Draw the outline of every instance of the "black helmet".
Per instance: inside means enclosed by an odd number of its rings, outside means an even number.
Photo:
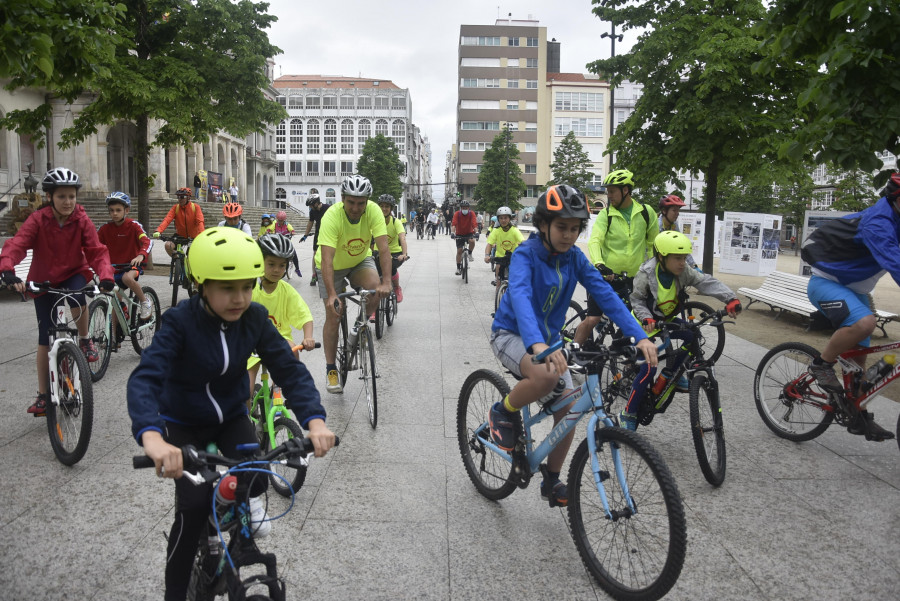
[[[295,251],[291,242],[286,236],[278,233],[268,233],[259,238],[257,242],[264,256],[274,256],[285,259],[291,259],[294,255]]]
[[[397,204],[395,199],[392,195],[388,194],[383,194],[379,196],[377,204],[381,205],[382,204],[388,204],[394,206]]]
[[[562,184],[549,187],[539,198],[536,206],[535,215],[548,220],[555,218],[568,218],[589,219],[590,215],[584,195],[574,187]]]
[[[310,207],[315,204],[320,202],[320,199],[318,194],[310,194],[307,200],[306,201],[306,207]]]

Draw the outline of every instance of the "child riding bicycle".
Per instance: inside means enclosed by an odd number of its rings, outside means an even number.
[[[502,449],[512,451],[522,430],[520,409],[552,392],[561,378],[565,383],[564,395],[572,393],[574,388],[565,357],[561,351],[554,352],[538,365],[530,360],[559,340],[567,309],[576,285],[580,283],[593,294],[602,308],[636,343],[649,363],[656,365],[656,349],[610,286],[575,245],[590,216],[583,194],[571,186],[559,185],[548,188],[539,198],[534,216],[534,224],[539,233],[523,243],[512,256],[509,277],[509,292],[502,299],[492,325],[491,344],[493,352],[504,366],[520,380],[503,401],[495,404],[490,412],[489,419],[492,440]],[[566,506],[568,501],[566,485],[558,477],[574,435],[574,429],[548,457],[549,480],[541,482],[541,496],[553,506]],[[570,404],[553,415],[557,424],[566,414]]]
[[[635,315],[650,337],[657,331],[656,321],[680,321],[678,314],[686,287],[691,286],[697,289],[701,294],[714,297],[726,303],[726,310],[731,317],[736,317],[741,310],[740,302],[729,288],[710,275],[686,268],[688,264],[687,260],[692,251],[692,243],[684,234],[670,229],[657,235],[653,243],[654,257],[643,264],[634,279],[630,301]],[[654,366],[642,364],[633,381],[632,390],[627,403],[620,415],[620,425],[632,431],[637,429],[638,410],[656,371]],[[682,341],[678,351],[668,357],[663,373],[676,371],[687,356],[694,334],[689,328],[670,332],[671,339]],[[676,384],[676,391],[687,392],[689,384],[684,374]]]
[[[205,230],[194,241],[187,255],[187,269],[198,288],[198,294],[168,310],[163,317],[164,323],[127,382],[127,399],[134,437],[154,461],[158,476],[176,479],[176,515],[168,540],[165,599],[185,599],[199,538],[211,509],[212,486],[196,486],[181,478],[183,466],[181,446],[191,444],[201,449],[214,442],[224,456],[238,458],[237,446],[257,442],[256,430],[247,415],[246,400],[249,396],[246,362],[254,350],[283,388],[285,402],[308,432],[318,458],[324,455],[334,444],[334,435],[325,424],[325,411],[311,376],[269,319],[266,308],[250,301],[256,279],[264,275],[263,255],[255,240],[235,228],[217,227]],[[266,490],[268,479],[245,473],[237,476],[250,478],[250,497],[258,497]],[[266,519],[266,510],[261,501],[251,502],[251,527],[257,530]]]
[[[151,301],[146,298],[137,278],[143,274],[143,268],[152,247],[152,240],[148,237],[141,224],[127,217],[131,204],[130,196],[124,192],[116,191],[107,196],[106,201],[111,221],[99,228],[98,235],[100,242],[107,246],[112,264],[121,265],[131,264],[128,268],[122,269],[115,274],[116,283],[132,291],[140,304],[140,319],[145,320],[151,318],[153,307]]]
[[[2,283],[20,293],[26,293],[26,284],[15,275],[14,267],[24,259],[28,250],[33,249],[33,256],[27,279],[36,282],[50,281],[53,287],[77,290],[83,288],[92,277],[91,267],[100,278],[99,288],[111,292],[116,285],[107,247],[101,244],[94,225],[81,205],[77,204],[77,192],[82,185],[77,174],[63,166],[47,171],[42,182],[42,188],[46,195],[45,205],[30,215],[13,238],[5,242],[0,260],[0,275]],[[38,325],[38,344],[36,356],[36,368],[38,379],[38,393],[35,401],[27,411],[37,417],[45,416],[49,395],[49,331],[54,322],[53,307],[58,298],[54,293],[35,295],[34,304]],[[89,334],[88,312],[85,305],[84,295],[74,295],[70,304],[72,315],[78,330],[80,348],[89,362],[98,362],[99,355]]]
[[[512,252],[523,242],[524,238],[516,226],[511,224],[512,210],[505,206],[499,208],[495,216],[498,221],[498,226],[491,229],[488,235],[485,250],[485,262],[490,264],[492,256],[495,264],[495,276],[494,285],[499,287],[503,270],[508,267]]]
[[[389,194],[382,194],[378,200],[378,204],[381,209],[385,219],[388,247],[392,257],[392,274],[391,278],[393,289],[399,303],[403,301],[402,289],[400,285],[398,269],[408,257],[405,228],[402,222],[393,216],[392,212],[396,204],[395,198]],[[379,269],[380,276],[380,264],[376,261],[376,265]]]

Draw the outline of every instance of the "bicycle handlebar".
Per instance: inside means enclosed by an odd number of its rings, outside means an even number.
[[[290,347],[292,351],[304,351],[304,347],[303,343],[298,345]],[[322,348],[321,347],[321,343],[317,341],[314,345],[314,349]]]
[[[166,242],[172,242],[178,245],[184,245],[192,242],[193,238],[184,237],[180,236],[176,234],[177,235],[167,236],[161,235],[157,238],[153,238]]]
[[[101,291],[96,284],[91,283],[79,289],[66,289],[53,287],[49,281],[41,282],[27,281],[26,286],[30,292],[47,292],[66,295],[83,294],[90,296],[96,296],[101,294]]]

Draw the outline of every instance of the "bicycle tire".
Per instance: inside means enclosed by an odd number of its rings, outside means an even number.
[[[81,460],[85,454],[91,438],[93,411],[93,400],[91,379],[87,361],[78,347],[72,341],[63,341],[58,348],[56,358],[57,382],[50,384],[57,386],[56,394],[60,404],[48,403],[46,415],[48,431],[52,449],[61,463],[70,466]]]
[[[567,309],[565,321],[561,333],[562,339],[567,342],[571,342],[574,338],[575,332],[579,324],[584,320],[586,313],[579,303],[573,299],[569,300],[569,308]]]
[[[285,484],[283,480],[273,475],[269,476],[272,487],[279,495],[289,498],[291,494],[299,492],[306,478],[307,467],[294,468],[278,463],[270,465],[269,469],[285,478],[289,484]],[[297,438],[302,439],[304,436],[301,428],[295,421],[287,417],[283,416],[276,419],[273,424],[273,431],[271,435],[274,439],[275,443],[272,448],[285,442],[289,439]]]
[[[692,438],[700,467],[705,478],[712,485],[718,487],[724,482],[726,471],[726,451],[722,413],[717,385],[702,373],[696,373],[691,381],[689,392],[689,409]]]
[[[337,343],[336,360],[340,382],[341,386],[345,386],[352,351],[349,347],[348,334],[348,324],[345,312],[339,322],[339,334]]]
[[[396,295],[394,291],[392,290],[391,294],[383,300],[386,302],[385,316],[387,326],[392,326],[397,312],[397,306]]]
[[[212,561],[208,561],[209,558],[207,538],[207,528],[204,528],[198,546],[197,553],[193,562],[186,597],[187,601],[214,601],[216,596],[213,583],[215,575],[207,573],[203,566],[212,567]]]
[[[181,260],[173,256],[171,271],[172,275],[170,281],[172,288],[171,307],[176,307],[179,290],[181,286],[181,281],[183,273],[183,266]]]
[[[360,376],[363,381],[364,385],[369,423],[373,429],[376,428],[378,419],[377,402],[377,387],[376,382],[377,374],[376,369],[374,345],[371,333],[368,327],[363,327],[359,333],[359,364],[361,372]]]
[[[615,513],[612,519],[607,517],[596,486],[586,438],[580,445],[571,460],[568,484],[569,496],[568,513],[572,536],[584,564],[603,589],[615,599],[633,601],[655,600],[664,596],[678,580],[684,563],[687,541],[686,524],[682,502],[674,479],[661,457],[646,440],[635,433],[621,428],[608,427],[597,429],[593,435],[597,437],[597,460],[610,509]],[[613,454],[618,454],[631,498],[637,509],[636,514],[629,511],[625,494],[618,482]]]
[[[723,324],[713,325],[708,323],[703,325],[699,328],[697,333],[702,337],[701,346],[704,358],[714,363],[720,358],[724,349],[725,341],[725,330]],[[686,301],[683,306],[683,314],[686,318],[692,315],[698,318],[706,314],[711,314],[715,311],[708,305],[698,301]]]
[[[757,410],[764,423],[779,437],[796,442],[812,440],[825,431],[834,419],[834,412],[823,408],[829,404],[828,394],[819,388],[811,376],[805,376],[809,366],[818,353],[813,347],[802,343],[788,342],[773,347],[762,359],[755,373],[753,391]]]
[[[502,401],[509,392],[509,387],[504,378],[495,372],[484,369],[479,369],[468,376],[463,385],[458,399],[456,425],[458,444],[462,460],[468,476],[479,493],[488,499],[496,501],[507,497],[518,487],[512,476],[513,464],[484,446],[484,440],[490,435],[486,425],[489,412],[494,403]]]
[[[133,311],[131,318],[131,333],[130,338],[135,351],[139,356],[150,345],[155,334],[159,329],[161,325],[161,311],[160,302],[157,293],[151,287],[143,286],[142,290],[146,298],[151,301],[152,311],[150,319],[146,321],[140,320],[140,310]]]
[[[383,337],[385,329],[385,308],[384,306],[385,298],[375,303],[375,332],[376,338],[380,340]]]
[[[497,286],[495,294],[495,312],[499,310],[499,306],[502,299],[508,288],[508,281],[503,279]]]
[[[898,415],[898,419],[897,426],[895,441],[896,440],[898,444],[898,448],[900,448],[900,415]]]
[[[94,343],[99,356],[97,362],[87,363],[92,382],[98,382],[105,374],[109,365],[112,349],[115,343],[111,339],[111,333],[112,326],[110,312],[111,307],[106,296],[93,300],[89,305],[89,335]]]

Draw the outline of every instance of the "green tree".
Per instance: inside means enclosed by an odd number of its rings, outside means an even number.
[[[719,0],[713,3],[699,0],[595,0],[594,13],[604,21],[611,21],[622,30],[645,28],[630,52],[589,64],[588,68],[616,85],[626,79],[643,85],[642,96],[637,100],[634,113],[616,130],[608,148],[615,154],[617,163],[630,169],[641,186],[674,182],[680,190],[685,185],[676,177],[679,171],[705,173],[706,242],[702,264],[710,269],[713,263],[714,218],[720,176],[738,175],[749,176],[766,166],[771,169],[778,146],[793,123],[795,112],[791,104],[796,83],[794,71],[785,70],[775,79],[751,73],[750,65],[759,59],[759,39],[750,29],[766,15],[761,0]],[[776,166],[788,175],[792,167],[784,160]]]
[[[837,211],[848,211],[855,212],[860,211],[877,202],[879,196],[873,188],[872,173],[858,169],[847,170],[832,166],[827,172],[829,184],[835,187],[834,198],[831,208]]]
[[[550,166],[552,174],[552,179],[546,183],[546,187],[559,184],[566,184],[574,187],[590,198],[592,193],[589,187],[593,179],[593,174],[590,170],[593,166],[593,162],[589,158],[582,145],[577,139],[574,132],[570,131],[563,139],[553,153],[553,161]]]
[[[478,203],[478,210],[493,213],[501,206],[509,206],[514,212],[522,207],[519,198],[525,195],[527,187],[521,176],[521,169],[516,162],[520,157],[519,150],[512,140],[512,133],[505,125],[503,131],[494,138],[490,148],[484,152],[482,166],[474,193],[474,198]]]
[[[764,21],[757,27],[763,38],[759,49],[765,54],[754,67],[757,73],[771,78],[787,67],[803,69],[804,82],[792,105],[803,113],[804,120],[781,147],[782,156],[799,156],[811,150],[819,163],[833,162],[846,169],[859,167],[871,173],[883,166],[875,153],[887,150],[896,155],[900,152],[900,85],[897,75],[898,53],[900,46],[900,13],[894,0],[774,0]],[[883,184],[889,173],[884,170],[876,180],[878,185]]]
[[[85,88],[91,99],[72,124],[61,132],[60,146],[64,148],[80,143],[97,132],[99,126],[127,119],[136,123],[135,160],[138,190],[138,219],[145,224],[149,223],[148,188],[152,183],[149,177],[149,151],[152,146],[167,147],[207,141],[210,134],[220,129],[240,138],[286,117],[284,108],[264,96],[263,89],[269,85],[266,73],[266,61],[281,51],[271,44],[265,31],[276,18],[265,13],[269,5],[246,0],[123,0],[117,4],[118,18],[109,33],[116,42],[115,52],[103,69],[97,69]],[[32,125],[44,115],[49,123],[49,107],[12,114],[0,126]],[[64,41],[52,49],[56,62],[69,51]],[[151,121],[160,123],[151,137],[149,129]],[[51,85],[51,93],[57,93],[56,85]]]
[[[399,201],[403,191],[401,177],[404,172],[404,166],[400,160],[398,151],[392,139],[379,134],[366,141],[357,164],[357,172],[369,179],[373,187],[372,199],[375,200],[383,194],[389,194],[393,196]]]
[[[732,211],[754,213],[772,213],[775,206],[775,197],[772,182],[757,183],[745,181],[733,176],[726,178],[720,179],[718,192],[716,200],[716,214],[720,219],[724,217],[724,211]],[[705,210],[705,198],[698,202],[700,209]]]

